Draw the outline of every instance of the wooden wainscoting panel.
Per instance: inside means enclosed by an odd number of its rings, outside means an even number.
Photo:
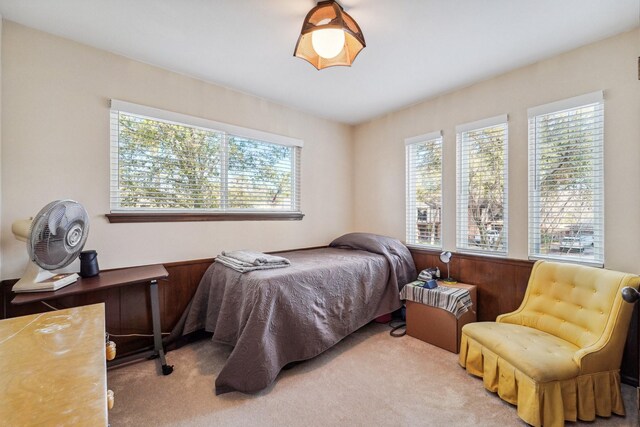
[[[162,308],[162,328],[163,332],[170,332],[174,325],[176,325],[181,315],[188,304],[196,289],[191,287],[191,265],[180,265],[182,266],[165,267],[169,273],[168,280],[162,283],[160,295],[160,304]]]
[[[181,263],[164,264],[169,274],[168,281],[164,283],[160,288],[164,291],[160,294],[163,310],[162,322],[163,324],[163,331],[170,331],[177,323],[193,296],[206,269],[213,263],[213,259],[204,259]]]
[[[510,300],[509,295],[510,282],[512,278],[510,267],[500,269],[500,271],[493,266],[481,260],[477,260],[466,258],[460,258],[458,263],[459,267],[458,275],[457,279],[465,283],[476,284],[482,277],[482,286],[478,286],[478,308],[477,315],[479,320],[494,320],[501,311],[504,305]]]
[[[205,260],[198,264],[192,264],[190,268],[191,268],[191,280],[190,284],[194,289],[197,288],[204,274],[213,262],[213,259],[209,260]]]
[[[439,253],[431,251],[412,249],[411,247],[410,251],[412,255],[416,268],[419,272],[424,269],[437,267],[440,268],[442,277],[446,277],[447,272],[446,268],[439,258]]]
[[[455,253],[450,263],[450,273],[452,277],[463,283],[473,284],[477,286],[478,298],[477,316],[479,321],[494,321],[498,315],[515,310],[521,303],[533,263],[528,261]],[[447,266],[439,260],[440,251],[410,248],[417,270],[436,266],[440,269],[442,277],[447,277]]]
[[[150,300],[150,292],[148,283],[142,283],[120,287],[120,317],[121,321],[120,328],[121,333],[141,333],[151,333],[152,329],[151,309]]]
[[[515,300],[521,302],[524,298],[529,279],[531,272],[533,266],[522,265],[518,265],[515,271],[514,280],[518,285],[515,290],[515,294],[514,296]]]
[[[120,287],[120,297],[119,301],[120,309],[119,327],[115,330],[109,330],[109,333],[116,335],[129,335],[133,334],[146,335],[151,335],[153,330],[152,324],[149,283],[139,283]],[[139,336],[123,337],[113,336],[112,339],[117,345],[117,356],[124,356],[145,348],[153,344],[153,338],[150,336]]]

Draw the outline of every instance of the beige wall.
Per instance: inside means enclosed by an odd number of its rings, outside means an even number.
[[[5,21],[2,31],[2,99],[1,222],[2,279],[15,278],[22,274],[27,261],[24,243],[16,241],[10,231],[11,221],[35,215],[47,202],[60,198],[72,198],[84,204],[91,216],[91,228],[86,248],[98,250],[100,267],[107,268],[210,257],[225,249],[253,248],[259,250],[274,250],[327,244],[332,239],[352,229],[353,167],[352,131],[351,127],[320,119],[254,97],[138,62]],[[302,209],[306,216],[302,221],[109,224],[104,216],[109,210],[109,98],[113,98],[302,139],[305,144],[302,153]]]
[[[452,218],[444,227],[444,248],[455,249],[455,125],[505,113],[509,113],[509,257],[527,258],[527,108],[601,89],[605,91],[606,267],[640,273],[640,200],[637,189],[640,181],[640,89],[636,65],[640,50],[639,29],[429,100],[353,128],[327,121],[245,94],[137,62],[5,21],[2,28],[1,49],[2,112],[0,172],[0,241],[1,279],[20,277],[27,260],[25,247],[10,234],[11,221],[34,215],[46,202],[59,198],[73,198],[86,205],[92,220],[87,248],[98,250],[101,268],[211,257],[223,249],[246,248],[272,250],[325,244],[338,235],[352,230],[377,232],[405,239],[404,138],[436,130],[444,130],[444,218]],[[135,224],[109,224],[103,216],[109,211],[109,119],[108,99],[114,98],[303,139],[302,172],[302,204],[305,217],[302,221]]]
[[[637,59],[640,54],[640,29],[632,31],[552,58],[423,102],[356,127],[355,132],[355,229],[390,235],[405,240],[405,163],[404,138],[439,130],[444,131],[443,188],[444,248],[455,250],[455,198],[456,194],[455,125],[509,113],[509,257],[527,259],[527,179],[527,108],[603,89],[605,96],[605,267],[640,273],[640,143],[640,84],[638,80]]]

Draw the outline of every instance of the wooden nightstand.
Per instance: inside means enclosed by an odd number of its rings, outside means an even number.
[[[458,319],[451,313],[443,309],[407,300],[406,303],[406,330],[408,335],[437,346],[454,353],[458,353],[460,344],[461,330],[464,325],[476,321],[477,301],[477,290],[475,285],[471,285],[460,283],[444,285],[442,282],[438,282],[439,286],[455,287],[468,289],[473,303],[472,307]]]

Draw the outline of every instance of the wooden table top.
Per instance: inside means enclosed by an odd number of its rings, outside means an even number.
[[[168,277],[168,273],[162,264],[117,269],[100,272],[97,276],[86,278],[80,278],[74,283],[56,291],[48,292],[30,292],[17,294],[12,301],[12,304],[23,304],[47,300],[74,295],[126,285],[162,279]]]
[[[0,321],[0,420],[0,424],[13,426],[50,425],[82,425],[107,426],[105,331],[104,303],[8,319]]]

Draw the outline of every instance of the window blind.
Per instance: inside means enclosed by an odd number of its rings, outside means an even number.
[[[406,188],[407,192],[406,201],[406,238],[407,244],[421,245],[442,248],[441,234],[442,208],[442,145],[443,141],[441,132],[435,132],[411,138],[406,140]]]
[[[534,258],[569,260],[602,266],[604,262],[604,111],[603,92],[589,94],[529,109],[529,257]]]
[[[507,177],[507,150],[508,136],[507,115],[500,116],[462,125],[456,127],[457,141],[457,246],[458,250],[505,255],[507,251],[507,233],[508,221],[507,196],[508,192]]]
[[[111,212],[161,211],[166,212],[300,212],[300,161],[301,141],[286,137],[214,122],[114,100],[110,113],[111,131]],[[258,138],[271,137],[276,143]]]

